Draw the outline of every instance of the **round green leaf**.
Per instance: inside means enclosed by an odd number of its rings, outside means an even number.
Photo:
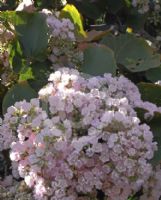
[[[114,54],[112,50],[105,46],[101,45],[98,46],[94,45],[90,45],[84,52],[84,62],[82,68],[82,72],[92,75],[101,75],[105,73],[112,73],[114,76],[116,73],[117,66],[114,58]]]
[[[161,80],[161,66],[159,67],[157,67],[157,68],[146,71],[146,75],[145,73],[147,79],[150,81],[155,82],[159,80]]]
[[[113,50],[115,55],[116,61],[117,63],[122,65],[130,71],[133,72],[139,72],[149,70],[149,69],[158,67],[160,64],[160,55],[155,53],[154,51],[147,43],[144,39],[135,37],[133,34],[122,34],[118,36],[108,35],[106,36],[102,39],[101,44],[105,44],[106,45]]]
[[[161,106],[161,86],[159,85],[158,85],[151,83],[139,83],[138,86],[139,90],[141,94],[141,96],[144,101],[148,101],[153,103],[157,105],[157,106]]]
[[[24,21],[24,23],[22,24],[16,24],[16,26],[15,26],[18,36],[18,38],[24,54],[27,58],[32,59],[39,59],[40,56],[41,58],[43,53],[44,55],[48,44],[48,40],[47,29],[46,18],[40,13],[20,13],[22,12],[18,13],[17,14],[21,20],[21,17]]]

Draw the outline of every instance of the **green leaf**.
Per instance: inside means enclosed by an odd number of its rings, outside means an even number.
[[[136,111],[137,115],[137,116],[140,120],[143,124],[145,121],[145,117],[144,116],[147,111],[148,113],[148,111],[140,107],[136,107],[134,110]]]
[[[26,57],[27,58],[31,60],[39,59],[39,57],[42,57],[42,54],[45,54],[48,43],[47,26],[46,22],[46,18],[42,14],[38,13],[26,14],[24,16],[24,13],[17,13],[17,15],[21,18],[25,20],[25,23],[23,24],[19,24],[15,26],[18,36],[19,41],[21,46],[23,50],[23,52]]]
[[[105,44],[106,45],[114,51],[115,56],[117,63],[122,65],[130,71],[133,72],[139,72],[149,70],[149,69],[158,67],[160,64],[160,56],[159,54],[155,54],[154,50],[150,47],[144,39],[135,37],[133,34],[122,34],[118,36],[116,36],[108,35],[103,38],[101,42],[101,44]]]
[[[154,154],[154,157],[152,158],[151,163],[155,166],[161,162],[161,124],[160,126],[161,122],[161,114],[159,113],[155,113],[154,117],[153,118],[148,124],[150,126],[151,130],[153,133],[154,137],[154,141],[158,142],[157,143],[158,149]]]
[[[21,70],[23,66],[24,68],[25,62],[23,56],[22,50],[18,41],[19,40],[14,40],[9,46],[9,60],[11,65],[14,72],[19,73]]]
[[[133,72],[138,72],[145,71],[149,69],[158,67],[160,64],[160,55],[158,54],[155,55],[151,55],[150,59],[149,57],[148,57],[144,59],[142,58],[141,60],[140,58],[137,60],[132,60],[132,63],[131,61],[129,58],[128,70],[132,71]],[[131,64],[129,63],[131,62]]]
[[[157,68],[146,71],[145,76],[146,74],[146,77],[149,81],[156,82],[159,80],[161,80],[161,66],[159,67],[157,67]]]
[[[114,58],[114,54],[112,50],[107,47],[103,45],[90,45],[84,52],[84,62],[82,68],[82,72],[85,73],[92,75],[101,75],[105,73],[112,73],[114,76],[116,73],[117,66]]]
[[[25,24],[26,19],[28,15],[28,13],[22,12],[10,11],[6,11],[4,12],[0,12],[0,21],[2,21],[6,24],[5,25],[9,23],[15,26],[16,25]]]
[[[0,20],[4,22],[5,23],[10,23],[15,26],[15,28],[17,35],[18,41],[23,52],[23,55],[29,60],[38,60],[43,59],[43,61],[46,57],[46,51],[48,43],[48,28],[46,22],[46,18],[43,14],[39,13],[16,12],[14,11],[7,11],[5,12],[1,12],[0,15]]]
[[[131,197],[129,197],[128,200],[139,200],[139,197],[133,196]]]
[[[157,106],[161,106],[161,86],[159,85],[158,85],[151,83],[142,83],[144,82],[140,83],[137,85],[141,94],[141,97],[144,101],[148,101],[157,105]]]
[[[37,93],[32,89],[26,81],[24,82],[22,82],[15,85],[11,87],[7,93],[6,94],[3,100],[2,106],[3,108],[3,114],[5,114],[7,110],[8,107],[13,105],[16,102],[24,100],[24,99],[28,101],[32,98],[33,98],[37,97]]]
[[[50,69],[51,63],[47,60],[43,62],[35,62],[31,64],[32,74],[34,77],[34,79],[28,81],[32,88],[34,88],[34,90],[39,91],[42,87],[48,83],[48,78],[50,73]]]
[[[19,78],[19,81],[23,81],[31,79],[35,79],[34,78],[32,71],[32,68],[30,67],[25,67],[21,70]]]
[[[73,5],[67,4],[61,11],[60,16],[63,18],[69,18],[73,23],[75,25],[76,33],[81,36],[86,36],[86,33],[83,28],[82,18],[79,12],[75,6]]]

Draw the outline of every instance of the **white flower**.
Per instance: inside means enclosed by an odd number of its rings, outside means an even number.
[[[26,184],[30,187],[32,187],[34,184],[34,180],[32,176],[28,175],[27,177],[26,175],[24,179]]]

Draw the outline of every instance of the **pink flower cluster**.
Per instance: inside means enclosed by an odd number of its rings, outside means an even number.
[[[16,139],[16,138],[13,133],[11,129],[10,130],[10,125],[7,123],[0,123],[0,151],[4,150],[9,149],[12,142],[13,141],[17,140]],[[0,119],[2,122],[1,118]]]
[[[157,166],[156,166],[155,170],[152,175],[144,185],[143,191],[143,195],[141,196],[140,200],[156,200],[160,199],[161,195],[161,166],[159,165]]]
[[[82,62],[83,58],[83,53],[81,52],[77,49],[76,40],[75,34],[74,25],[70,20],[71,19],[62,18],[62,20],[59,16],[55,16],[51,14],[48,14],[47,17],[46,21],[49,28],[49,32],[50,38],[49,46],[51,51],[51,56],[50,54],[49,58],[53,64],[53,68],[55,69],[59,69],[60,67],[69,66],[75,67],[75,66],[79,67]]]
[[[10,138],[17,135],[17,139],[12,139],[10,157],[13,162],[13,167],[14,175],[17,176],[16,171],[18,167],[18,173],[25,181],[28,186],[34,189],[34,195],[36,200],[94,200],[97,196],[97,190],[102,190],[109,200],[125,200],[131,195],[140,190],[143,185],[147,183],[150,178],[154,173],[152,166],[148,162],[153,156],[156,149],[157,151],[157,145],[153,140],[153,136],[149,126],[145,124],[141,124],[134,109],[136,105],[144,105],[140,98],[140,95],[136,86],[127,79],[122,76],[114,78],[109,74],[106,74],[102,77],[94,77],[86,79],[83,75],[76,70],[63,68],[50,75],[49,79],[50,83],[39,91],[39,99],[32,99],[30,103],[25,101],[19,102],[9,108],[4,118],[2,128],[7,125],[8,128],[3,135],[7,135]],[[44,109],[41,108],[41,104]]]
[[[70,39],[71,41],[75,41],[76,39],[75,40],[74,29],[74,25],[70,20],[65,18],[61,19],[60,19],[57,17],[53,15],[49,15],[47,18],[47,23],[49,26],[52,32],[52,35],[55,37],[59,38],[63,40],[66,39]]]

